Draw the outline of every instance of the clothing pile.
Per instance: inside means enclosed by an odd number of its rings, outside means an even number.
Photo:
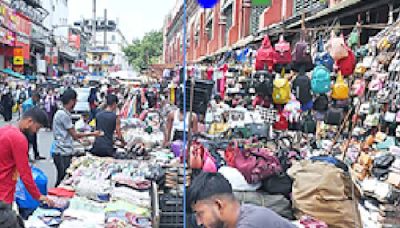
[[[74,159],[70,167],[67,172],[67,176],[58,188],[53,189],[49,189],[49,194],[55,202],[54,208],[38,208],[25,224],[30,228],[58,226],[59,227],[117,227],[152,227],[152,206],[150,192],[152,181],[156,182],[164,178],[165,173],[161,167],[162,163],[168,161],[168,153],[155,151],[149,160],[116,160],[112,158],[101,158],[90,155],[84,156]]]

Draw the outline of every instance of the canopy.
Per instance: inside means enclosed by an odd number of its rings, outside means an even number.
[[[23,75],[19,73],[15,72],[12,70],[8,68],[4,69],[2,69],[1,72],[16,78],[25,80],[26,77]]]

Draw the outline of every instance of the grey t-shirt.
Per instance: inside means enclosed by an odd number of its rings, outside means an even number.
[[[289,222],[289,221],[267,208],[247,204],[241,205],[239,218],[237,224],[237,228],[295,228],[297,227]]]
[[[55,148],[54,152],[55,154],[66,155],[73,155],[74,151],[73,145],[73,141],[74,141],[68,130],[69,129],[73,128],[72,117],[70,113],[66,110],[62,109],[57,111],[54,117],[53,122],[53,131],[55,143]]]

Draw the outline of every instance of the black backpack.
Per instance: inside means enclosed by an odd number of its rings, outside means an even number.
[[[315,102],[314,100],[313,108],[314,110],[323,112],[328,110],[329,101],[327,96],[324,94],[323,94],[316,98]]]
[[[269,72],[265,71],[257,71],[254,76],[257,80],[256,87],[255,85],[256,94],[265,97],[272,97],[273,89],[273,77]],[[263,80],[260,80],[260,79],[263,75]]]
[[[312,100],[311,87],[311,81],[309,77],[303,74],[299,74],[293,82],[292,85],[292,91],[295,95],[298,101],[300,101],[301,104],[306,104]]]

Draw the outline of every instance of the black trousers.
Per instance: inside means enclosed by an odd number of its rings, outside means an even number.
[[[69,167],[71,163],[72,157],[72,155],[66,155],[54,154],[54,158],[53,156],[54,161],[57,171],[57,176],[56,187],[59,185],[64,178],[66,174],[66,171]]]
[[[37,134],[35,133],[36,134],[32,134],[28,135],[28,137],[29,145],[32,146],[34,153],[35,158],[39,156],[38,146],[37,141]]]

